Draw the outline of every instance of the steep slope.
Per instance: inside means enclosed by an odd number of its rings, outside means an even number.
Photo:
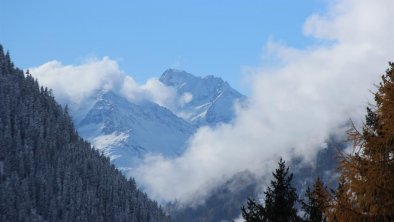
[[[115,165],[122,169],[132,167],[143,155],[151,153],[159,153],[167,157],[174,157],[182,153],[186,146],[186,141],[195,132],[195,127],[175,115],[167,109],[156,104],[146,101],[139,104],[132,103],[122,97],[111,91],[100,91],[95,96],[92,108],[76,123],[81,136],[90,141],[94,144],[96,148],[102,151],[109,156]],[[76,113],[80,112],[77,109]]]
[[[92,148],[90,144],[81,139],[75,130],[66,110],[56,103],[50,92],[46,89],[40,88],[37,82],[29,74],[25,77],[22,71],[14,67],[8,53],[5,56],[0,45],[0,221],[142,221],[169,221],[158,205],[137,189],[134,180],[128,180],[111,164],[108,159]]]
[[[160,78],[161,82],[168,86],[174,87],[176,89],[179,96],[184,101],[173,111],[178,115],[188,121],[198,126],[205,125],[213,126],[219,123],[227,123],[233,120],[235,114],[234,103],[238,101],[242,101],[247,98],[241,94],[220,78],[212,76],[201,77],[197,77],[187,72],[174,69],[169,69],[164,72]]]

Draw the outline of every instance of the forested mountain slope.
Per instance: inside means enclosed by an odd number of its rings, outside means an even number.
[[[90,221],[94,222],[105,221],[135,221],[148,222],[169,221],[169,219],[155,202],[151,201],[146,195],[138,190],[133,180],[128,180],[110,163],[109,159],[92,148],[90,144],[81,138],[76,131],[66,109],[56,103],[50,91],[39,86],[38,82],[29,75],[24,75],[21,69],[15,68],[8,53],[4,54],[2,46],[0,44],[0,221]]]

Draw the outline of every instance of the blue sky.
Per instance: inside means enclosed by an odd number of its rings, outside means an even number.
[[[312,14],[323,10],[326,5],[324,0],[286,0],[226,1],[222,0],[180,1],[102,1],[84,0],[54,1],[50,0],[32,1],[12,0],[14,1],[3,1],[0,10],[0,42],[6,48],[10,50],[16,64],[22,68],[35,67],[51,60],[58,60],[65,64],[79,64],[91,56],[100,57],[107,56],[118,61],[122,70],[134,77],[141,84],[149,77],[158,76],[167,68],[176,68],[185,70],[197,75],[215,75],[221,77],[243,92],[241,81],[244,77],[241,69],[246,66],[256,66],[260,64],[264,46],[270,38],[291,46],[301,48],[311,43],[312,39],[303,36],[302,29],[305,19]]]

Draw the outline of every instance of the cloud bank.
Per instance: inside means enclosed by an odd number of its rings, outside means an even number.
[[[167,159],[161,156],[149,156],[133,175],[154,198],[168,201],[177,200],[181,203],[189,204],[202,199],[215,187],[220,185],[237,173],[249,170],[258,176],[270,174],[281,155],[286,159],[294,155],[302,155],[306,161],[311,160],[329,137],[336,134],[343,134],[349,119],[362,120],[366,106],[373,100],[369,90],[374,90],[373,84],[378,82],[381,75],[387,67],[387,62],[394,59],[394,46],[391,41],[394,34],[394,18],[391,14],[394,10],[394,2],[390,0],[338,0],[329,2],[326,13],[312,15],[306,20],[303,31],[306,37],[315,39],[316,43],[303,49],[292,48],[272,41],[267,43],[264,57],[274,57],[282,64],[277,68],[268,67],[248,68],[251,72],[252,95],[246,108],[238,108],[236,120],[233,124],[225,124],[215,128],[202,127],[191,139],[189,146],[183,155],[175,159]]]

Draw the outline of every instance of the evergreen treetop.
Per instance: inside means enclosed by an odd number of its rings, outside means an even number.
[[[242,215],[247,222],[257,222],[261,221],[268,222],[287,222],[300,221],[300,219],[297,215],[297,211],[295,205],[298,199],[297,195],[296,190],[291,183],[293,178],[293,174],[289,172],[289,167],[286,167],[285,161],[281,159],[278,163],[278,167],[273,174],[273,180],[271,180],[270,185],[264,193],[265,195],[265,205],[263,206],[252,199],[249,199],[246,207],[241,207]]]
[[[326,202],[330,199],[326,190],[327,190],[320,178],[317,178],[315,182],[312,187],[313,188],[308,187],[306,191],[306,200],[301,200],[301,207],[305,214],[303,218],[305,222],[327,222],[325,213],[324,215],[324,210],[328,207],[328,203]]]

